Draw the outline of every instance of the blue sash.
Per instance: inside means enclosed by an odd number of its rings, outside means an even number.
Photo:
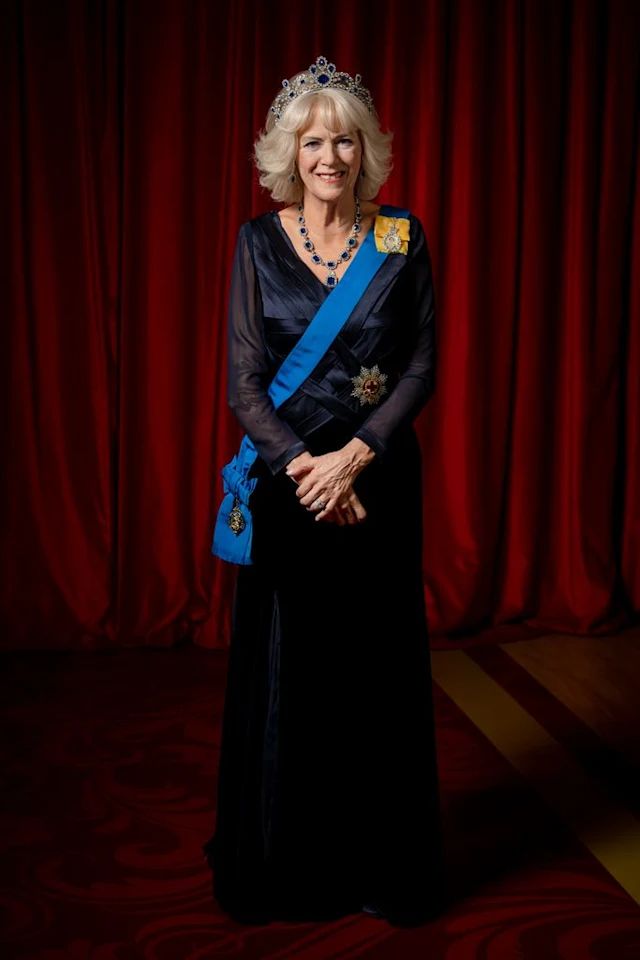
[[[276,409],[296,391],[312,372],[348,319],[371,280],[389,254],[377,250],[375,243],[374,223],[342,279],[323,302],[300,338],[282,363],[268,389],[268,393]],[[215,555],[226,561],[242,565],[252,565],[251,553],[253,528],[249,501],[257,483],[258,477],[249,478],[249,473],[259,454],[252,441],[245,433],[237,454],[222,469],[224,496],[218,512],[211,551]],[[393,217],[408,217],[408,211],[382,204],[379,215]]]

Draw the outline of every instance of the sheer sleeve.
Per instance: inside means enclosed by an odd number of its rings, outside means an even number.
[[[233,261],[229,300],[228,325],[228,381],[227,402],[272,474],[275,474],[306,448],[306,444],[278,414],[268,393],[270,379],[268,358],[262,322],[261,298],[252,256],[250,224],[246,223],[240,227]]]
[[[407,319],[412,325],[412,345],[409,361],[395,386],[384,401],[367,418],[355,434],[372,448],[379,458],[384,458],[391,435],[401,425],[412,422],[431,396],[435,387],[436,350],[435,327],[435,305],[430,254],[422,225],[416,217],[416,236],[410,245],[408,269]]]

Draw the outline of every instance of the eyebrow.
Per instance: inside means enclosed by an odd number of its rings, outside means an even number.
[[[323,138],[318,134],[307,134],[302,137],[303,140],[320,140]],[[349,132],[342,132],[331,139],[336,140],[341,139],[345,137],[353,138],[353,133]]]

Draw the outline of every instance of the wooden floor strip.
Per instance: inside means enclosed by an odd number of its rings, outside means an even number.
[[[582,769],[570,753],[560,744],[496,682],[490,677],[463,651],[432,652],[433,679],[505,757],[533,786],[612,876],[636,902],[640,903],[640,821]]]

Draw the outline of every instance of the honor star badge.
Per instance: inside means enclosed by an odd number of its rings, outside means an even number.
[[[410,221],[406,218],[389,217],[378,215],[375,220],[374,233],[376,248],[379,252],[407,254],[410,235]]]
[[[369,404],[372,405],[378,402],[383,395],[387,393],[387,389],[385,383],[388,379],[387,374],[381,373],[377,364],[371,368],[361,367],[359,375],[351,378],[354,385],[354,389],[351,394],[359,399],[361,405]]]

